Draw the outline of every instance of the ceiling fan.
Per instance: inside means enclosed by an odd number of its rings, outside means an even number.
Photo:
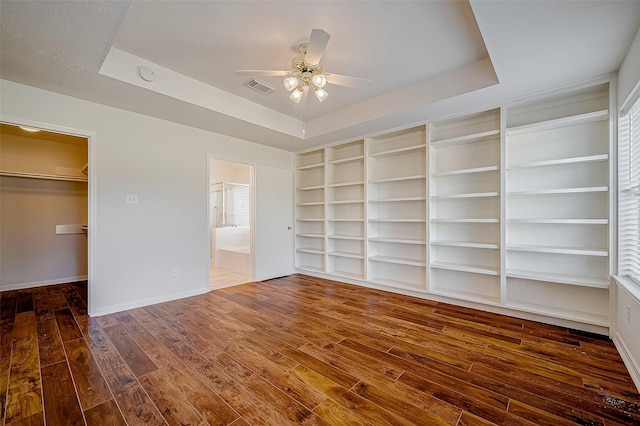
[[[308,43],[299,44],[299,54],[292,59],[290,70],[236,70],[234,74],[239,75],[284,76],[284,86],[290,93],[290,100],[297,104],[305,97],[309,90],[313,89],[314,93],[321,103],[329,96],[324,88],[327,83],[342,86],[356,88],[364,88],[372,84],[371,80],[331,73],[325,73],[320,62],[331,35],[321,29],[313,29]]]

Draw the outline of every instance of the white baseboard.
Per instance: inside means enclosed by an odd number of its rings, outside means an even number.
[[[37,287],[60,284],[69,283],[87,280],[89,278],[85,275],[83,276],[68,277],[51,280],[42,281],[25,283],[4,284],[0,284],[0,291],[18,290]]]
[[[94,312],[90,312],[91,317],[101,316],[151,305],[180,299],[194,296],[206,293],[211,290],[207,287],[180,293],[172,294],[159,297],[141,300],[131,303],[108,306],[98,309]]]
[[[635,385],[640,393],[640,366],[629,350],[624,340],[620,334],[616,332],[613,337],[614,344],[618,350],[629,373]]]

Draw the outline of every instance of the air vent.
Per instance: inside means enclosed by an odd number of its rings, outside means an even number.
[[[276,91],[276,88],[270,85],[263,81],[259,80],[255,78],[252,78],[252,79],[246,82],[245,85],[263,94],[270,94]]]

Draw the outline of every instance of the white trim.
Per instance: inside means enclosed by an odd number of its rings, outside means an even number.
[[[94,266],[95,262],[94,255],[96,252],[96,239],[91,236],[96,235],[97,225],[97,145],[98,136],[96,131],[85,130],[15,117],[0,114],[0,123],[31,127],[53,132],[77,136],[87,138],[88,156],[88,215],[87,219],[88,231],[87,235],[88,261],[87,289],[88,293],[88,315],[93,316],[96,312],[96,303],[93,296]]]
[[[80,276],[60,278],[52,280],[47,280],[34,282],[20,283],[11,284],[0,287],[0,291],[5,291],[18,290],[30,288],[38,287],[61,284],[71,283],[75,282],[84,281],[88,279],[87,275]]]
[[[639,392],[640,392],[640,359],[637,359],[632,353],[626,343],[624,336],[619,332],[618,325],[614,322],[612,325],[612,339],[631,377]],[[640,287],[627,277],[614,276],[612,280],[612,297],[617,298],[617,292],[623,291],[635,302],[640,305]],[[616,318],[618,313],[612,312],[612,317]],[[627,338],[632,338],[636,336],[627,336]],[[616,309],[620,309],[620,306],[615,306]]]
[[[204,294],[210,291],[208,287],[205,291],[201,289],[167,295],[160,297],[146,299],[130,303],[120,304],[104,307],[94,312],[92,316],[101,316],[147,306],[176,300],[199,295]]]

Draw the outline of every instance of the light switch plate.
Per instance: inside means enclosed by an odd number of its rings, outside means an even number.
[[[126,197],[126,203],[129,204],[137,204],[138,202],[138,195],[136,194],[127,194]]]

